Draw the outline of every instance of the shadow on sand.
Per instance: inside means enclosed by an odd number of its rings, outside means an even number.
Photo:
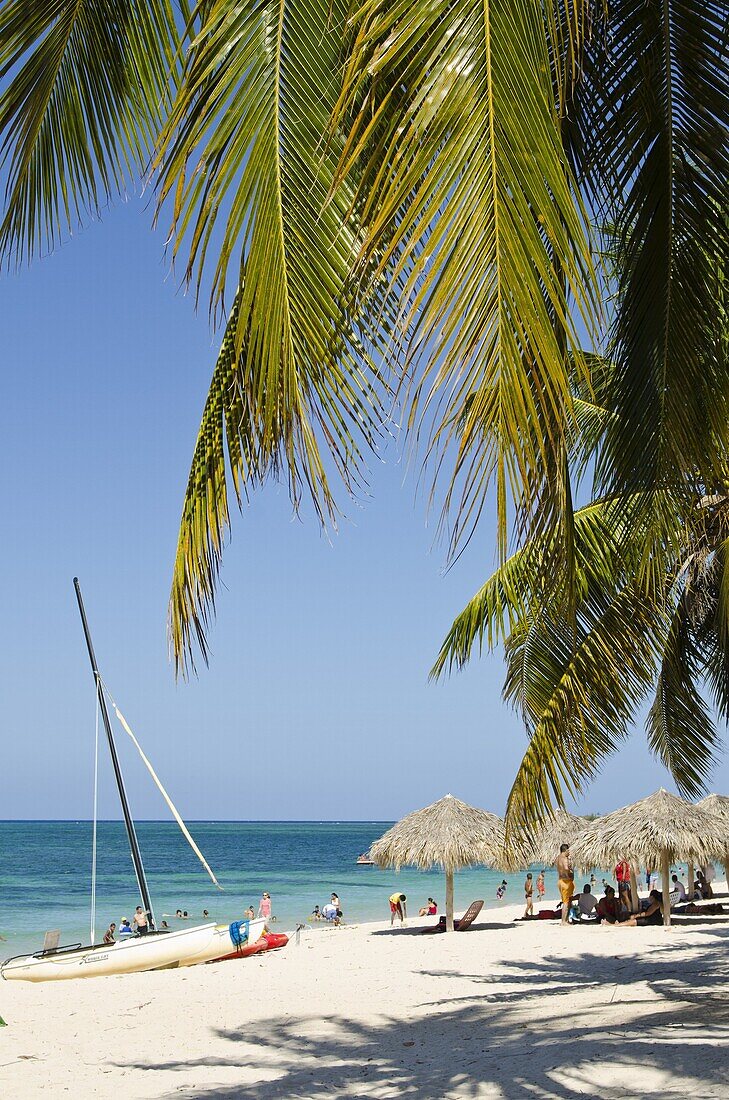
[[[577,1097],[599,1096],[605,1100],[638,1096],[680,1096],[727,1097],[726,1045],[729,1041],[729,940],[723,930],[710,929],[687,957],[675,958],[671,946],[653,945],[647,953],[630,953],[629,930],[615,934],[617,957],[585,953],[573,958],[552,956],[527,962],[502,962],[493,973],[469,974],[445,970],[419,971],[432,981],[432,998],[423,1005],[429,1014],[406,1021],[392,1016],[371,1025],[356,1019],[316,1013],[304,1020],[272,1019],[252,1033],[242,1012],[239,1029],[215,1031],[216,1038],[229,1042],[229,1056],[156,1063],[135,1062],[153,1078],[156,1070],[180,1070],[180,1085],[169,1096],[214,1100],[291,1100],[317,1097],[388,1097],[410,1100],[441,1100],[445,1098],[504,1097],[508,1100],[572,1100]],[[229,1085],[187,1086],[186,1072],[205,1066],[214,1080],[216,1067],[225,1067],[226,1081],[237,1066],[270,1079]],[[441,980],[454,976],[473,985],[468,994],[454,999],[438,994]],[[660,1090],[647,1092],[638,1084],[640,1068],[657,1070]],[[623,1001],[631,1005],[628,1022],[618,1023],[607,1007]],[[585,991],[591,994],[577,1007],[574,994]]]
[[[419,925],[402,927],[396,926],[388,928],[373,930],[370,934],[374,936],[407,936],[431,934],[435,935],[446,934],[434,932],[435,925]],[[484,922],[476,922],[461,934],[477,933],[483,931],[503,931],[515,925],[495,922],[488,923]]]

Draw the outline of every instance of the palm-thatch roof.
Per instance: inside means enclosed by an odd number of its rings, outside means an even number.
[[[728,829],[727,842],[727,846],[729,846],[729,797],[713,793],[696,803],[698,807],[710,813],[727,824]]]
[[[655,867],[666,857],[671,862],[685,860],[702,864],[726,844],[726,826],[704,808],[695,806],[661,788],[655,794],[604,816],[591,823],[571,844],[572,858],[581,865],[609,868],[618,860],[623,859]]]
[[[531,837],[510,836],[509,850],[511,854],[520,856],[519,864],[523,866],[530,864],[542,864],[546,867],[554,864],[559,853],[560,845],[564,843],[570,844],[591,824],[587,818],[572,814],[563,809],[557,809],[542,823]]]
[[[438,865],[448,873],[478,863],[497,866],[502,866],[504,842],[504,827],[500,817],[467,804],[449,794],[428,807],[408,814],[371,846],[369,855],[378,866],[399,870],[402,866],[411,865],[425,870]]]

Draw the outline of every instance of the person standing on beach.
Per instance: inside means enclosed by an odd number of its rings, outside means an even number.
[[[544,897],[545,893],[545,884],[544,871],[540,871],[537,877],[536,883],[539,900],[542,901]]]
[[[571,900],[574,894],[574,870],[569,854],[569,844],[561,844],[560,853],[556,861],[556,868],[558,876],[558,886],[562,902],[561,924],[564,925],[568,924]]]
[[[134,928],[139,935],[147,934],[149,930],[148,917],[147,913],[143,910],[142,906],[137,906],[132,921]]]
[[[406,895],[399,893],[395,893],[389,897],[391,920],[391,927],[393,926],[395,917],[398,915],[402,926],[406,918]]]
[[[533,915],[533,878],[532,873],[527,873],[524,885],[526,906],[524,915],[525,917]]]
[[[630,864],[625,860],[620,860],[615,867],[615,875],[618,886],[618,896],[620,901],[628,912],[632,912],[632,896],[630,880]]]

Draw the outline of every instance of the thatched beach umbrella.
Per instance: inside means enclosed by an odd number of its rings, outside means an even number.
[[[587,828],[590,823],[587,818],[574,815],[563,809],[557,809],[541,824],[535,832],[532,839],[521,840],[518,836],[514,838],[517,847],[523,854],[523,861],[529,864],[541,864],[545,866],[553,866],[557,858],[562,843],[572,844],[573,840]]]
[[[371,846],[370,856],[379,867],[398,870],[403,866],[412,865],[424,870],[437,866],[442,867],[446,876],[446,931],[453,931],[453,876],[455,871],[476,864],[502,866],[504,838],[504,823],[494,814],[472,807],[449,794],[430,806],[407,815]]]
[[[714,854],[721,858],[724,865],[726,879],[729,886],[729,797],[712,793],[696,804],[698,807],[708,812],[722,823],[724,830],[724,846]]]
[[[661,788],[655,794],[605,816],[592,823],[572,844],[572,856],[584,865],[610,867],[619,859],[661,867],[663,880],[664,924],[670,925],[670,864],[674,861],[692,860],[703,864],[716,851],[722,839],[724,827],[704,809],[695,806]]]

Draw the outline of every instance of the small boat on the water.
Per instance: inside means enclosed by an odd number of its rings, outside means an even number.
[[[369,853],[367,852],[359,855],[356,861],[358,866],[374,866],[374,861],[370,857]]]
[[[4,979],[37,982],[130,973],[184,967],[231,958],[243,958],[252,953],[286,945],[287,937],[279,935],[265,939],[265,919],[235,921],[229,925],[211,922],[175,931],[157,928],[153,908],[133,820],[129,809],[106,700],[108,696],[118,719],[134,743],[184,834],[216,886],[221,888],[215,877],[102,680],[96,662],[78,581],[73,579],[96,689],[98,711],[105,729],[142,905],[138,908],[146,914],[147,923],[145,932],[109,943],[95,943],[95,905],[96,801],[95,797],[92,869],[92,909],[90,945],[58,946],[59,932],[47,933],[44,950],[11,958],[0,965],[0,973]]]

